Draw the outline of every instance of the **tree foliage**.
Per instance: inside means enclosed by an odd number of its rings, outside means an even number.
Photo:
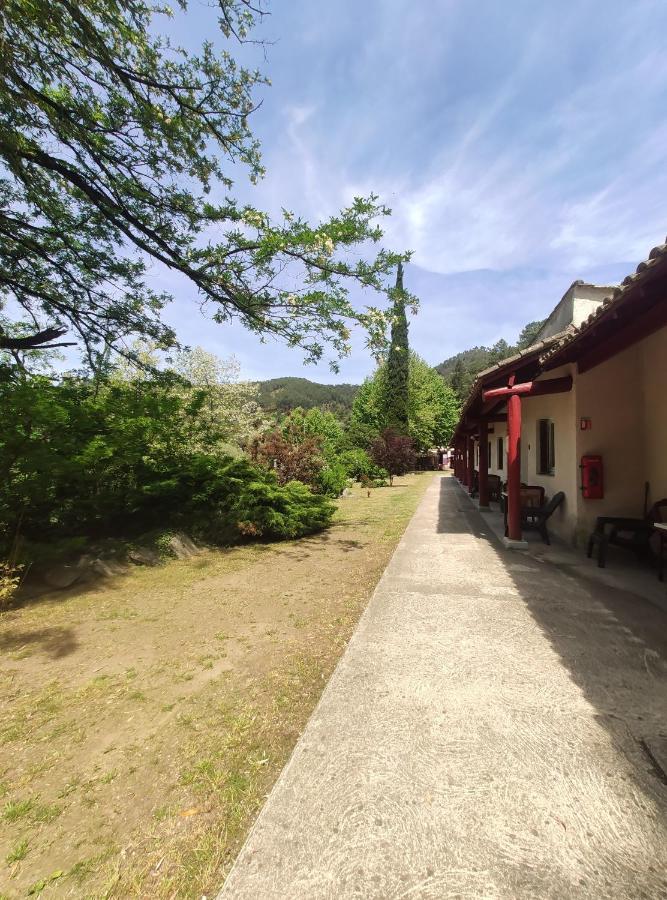
[[[371,457],[376,464],[386,470],[389,476],[390,484],[393,484],[393,476],[405,474],[414,467],[415,459],[415,448],[414,443],[410,437],[402,435],[392,428],[387,428],[376,438],[371,447]]]
[[[460,411],[460,406],[454,393],[437,372],[415,353],[410,356],[409,403],[408,413],[409,417],[408,433],[417,448],[421,451],[436,447],[448,446],[457,423]]]
[[[274,475],[244,459],[233,459],[220,449],[228,434],[225,424],[205,414],[206,396],[202,391],[182,392],[182,381],[171,378],[112,379],[103,383],[70,375],[57,381],[44,375],[0,381],[0,414],[5,424],[0,435],[0,547],[6,555],[18,534],[36,543],[74,536],[97,537],[118,535],[129,537],[154,528],[182,527],[212,542],[229,543],[246,536],[293,537],[327,524],[333,510],[322,497],[315,498],[304,485],[279,485]]]
[[[374,345],[383,340],[385,316],[377,307],[355,308],[348,297],[349,282],[384,291],[385,277],[403,256],[382,250],[355,261],[348,252],[359,245],[379,242],[382,233],[377,221],[389,212],[375,196],[357,198],[337,215],[314,226],[287,211],[276,221],[254,206],[241,203],[231,195],[237,170],[256,182],[263,174],[259,148],[249,125],[262,75],[235,61],[232,42],[244,42],[262,14],[249,0],[217,0],[219,35],[193,52],[179,47],[166,34],[174,9],[136,0],[8,0],[0,8],[0,301],[6,308],[0,324],[0,347],[17,352],[37,346],[54,346],[69,329],[85,348],[90,365],[98,365],[108,346],[124,349],[126,335],[144,335],[164,346],[174,344],[175,334],[160,318],[169,294],[152,289],[147,267],[161,266],[196,289],[218,323],[236,320],[260,336],[274,336],[302,349],[308,360],[320,360],[327,344],[340,356],[348,351],[351,324],[362,323]],[[178,15],[188,11],[184,0]]]
[[[409,348],[408,329],[403,282],[403,266],[399,263],[397,272],[392,311],[390,343],[387,355],[384,380],[384,393],[382,401],[383,411],[383,419],[387,425],[396,429],[399,433],[406,434],[408,430],[409,410]]]
[[[524,327],[520,333],[517,343],[518,349],[524,349],[532,345],[535,341],[537,335],[544,325],[547,319],[533,321],[524,326]]]
[[[339,496],[345,486],[348,475],[338,458],[345,439],[341,423],[332,413],[314,408],[307,411],[298,408],[286,416],[276,428],[265,433],[253,442],[251,452],[252,458],[269,468],[273,468],[280,482],[297,479],[307,484],[317,491],[335,497]]]
[[[282,377],[259,382],[259,403],[266,412],[285,414],[299,407],[306,409],[316,407],[334,413],[339,419],[348,419],[354,397],[358,389],[358,385],[346,384],[320,384],[300,377]]]
[[[193,401],[197,401],[198,419],[196,432],[191,432],[191,448],[207,452],[213,450],[238,455],[241,449],[247,447],[254,436],[266,428],[268,420],[259,404],[258,384],[240,380],[240,364],[235,357],[222,358],[199,347],[177,351],[163,363],[155,346],[140,340],[133,345],[131,359],[121,359],[110,373],[111,380],[152,380],[160,369],[171,385],[171,389],[183,399],[182,409],[188,409]]]
[[[316,437],[302,435],[298,437],[285,432],[278,427],[253,440],[250,450],[251,459],[268,469],[273,470],[279,483],[284,484],[295,479],[311,486],[318,484],[320,474],[325,464],[320,440]]]
[[[410,353],[408,377],[408,422],[407,433],[419,450],[448,445],[458,418],[460,407],[455,393],[445,382],[440,375],[415,353]],[[378,433],[391,426],[387,416],[384,401],[387,389],[387,368],[386,363],[379,366],[374,375],[362,384],[354,400],[350,421],[350,430],[359,434],[364,445],[369,446]],[[363,442],[364,432],[367,438]]]

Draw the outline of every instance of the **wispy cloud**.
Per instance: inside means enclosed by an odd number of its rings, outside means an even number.
[[[333,213],[356,194],[378,191],[394,211],[386,236],[392,248],[414,250],[411,278],[423,301],[420,316],[411,329],[418,349],[434,362],[446,351],[514,334],[526,320],[548,312],[574,277],[618,278],[666,234],[667,149],[667,5],[661,0],[581,0],[577,3],[481,0],[473,5],[451,0],[409,5],[402,0],[347,0],[325,5],[296,0],[288,4],[274,2],[265,35],[278,41],[268,49],[268,73],[274,82],[256,119],[269,175],[252,198],[277,214],[283,205],[315,219]],[[271,361],[283,371],[298,369],[297,357],[272,353]],[[348,378],[370,364],[360,350],[342,375]]]

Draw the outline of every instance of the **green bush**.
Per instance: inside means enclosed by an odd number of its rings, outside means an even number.
[[[326,527],[334,510],[330,502],[302,485],[278,484],[274,474],[243,459],[201,449],[204,439],[211,440],[210,429],[203,435],[197,402],[184,401],[168,384],[148,380],[128,383],[108,383],[97,388],[88,381],[67,377],[56,385],[49,379],[36,377],[27,382],[0,383],[0,413],[5,424],[0,439],[0,557],[8,555],[19,534],[29,559],[31,546],[39,557],[41,548],[69,543],[83,535],[86,540],[118,536],[128,539],[154,529],[179,528],[221,545],[251,537],[292,538]]]
[[[348,477],[358,481],[381,481],[388,477],[386,470],[380,467],[375,464],[366,450],[358,448],[344,451],[339,456],[340,463],[345,470]]]
[[[325,465],[318,475],[318,486],[321,493],[330,497],[339,497],[347,485],[348,481],[348,476],[345,468],[340,462],[330,462]]]
[[[198,458],[189,468],[184,480],[191,496],[184,500],[180,517],[184,527],[189,527],[195,535],[220,545],[235,543],[244,539],[261,536],[270,539],[294,538],[320,530],[329,526],[335,507],[326,497],[314,494],[304,483],[293,481],[280,486],[273,473],[259,468],[244,459],[224,459]]]

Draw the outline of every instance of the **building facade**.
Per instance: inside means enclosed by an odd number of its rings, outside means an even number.
[[[566,498],[551,518],[549,528],[569,543],[581,546],[593,529],[597,515],[641,516],[652,504],[667,496],[667,245],[660,246],[617,289],[574,282],[549,317],[532,347],[478,375],[456,430],[457,474],[470,487],[480,485],[480,502],[483,506],[484,467],[517,493],[521,484],[542,486],[548,498],[562,490]],[[600,457],[602,474],[601,496],[587,498],[582,490],[582,458]],[[511,403],[516,421],[517,407],[521,425],[511,433]],[[513,453],[515,478],[513,486],[509,461]]]

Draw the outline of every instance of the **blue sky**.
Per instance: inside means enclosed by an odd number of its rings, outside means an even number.
[[[469,346],[514,339],[525,322],[547,315],[575,277],[608,284],[619,281],[665,237],[667,184],[667,4],[662,0],[539,0],[477,0],[338,0],[328,3],[305,0],[274,0],[258,34],[272,42],[257,60],[272,82],[254,119],[254,129],[262,144],[267,176],[257,188],[246,186],[244,172],[236,173],[239,194],[272,213],[285,206],[313,220],[333,214],[356,195],[376,191],[394,212],[386,227],[386,246],[415,253],[406,271],[406,286],[421,299],[420,313],[411,322],[411,344],[431,365]],[[197,314],[188,287],[181,287],[168,315],[183,341],[239,358],[245,378],[300,375],[322,381],[360,381],[373,367],[359,334],[354,352],[334,378],[326,366],[304,367],[298,352],[273,343],[264,345],[238,327],[216,326]],[[210,35],[215,27],[215,8],[194,1],[178,28],[188,45]]]

